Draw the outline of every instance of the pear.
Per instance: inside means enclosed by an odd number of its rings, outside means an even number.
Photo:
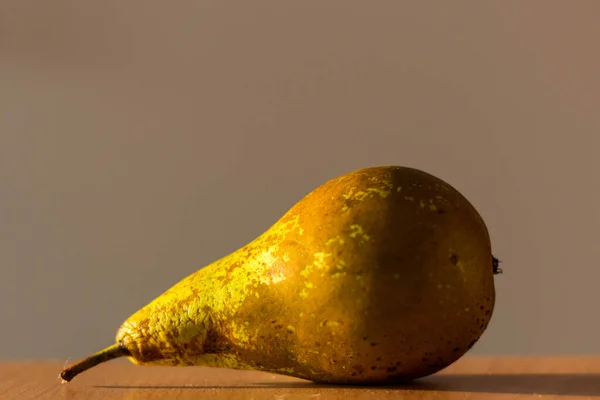
[[[356,170],[328,181],[305,196],[259,237],[235,251],[184,278],[127,319],[117,331],[115,344],[65,369],[59,376],[64,381],[70,381],[78,374],[102,362],[124,356],[137,365],[198,366],[265,371],[323,383],[346,384],[380,384],[405,382],[436,373],[458,360],[477,342],[488,326],[495,304],[494,275],[500,272],[498,261],[491,253],[490,237],[482,217],[463,195],[443,180],[415,168],[396,166],[379,166]]]

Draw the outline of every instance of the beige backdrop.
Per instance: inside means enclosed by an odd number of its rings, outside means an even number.
[[[600,280],[600,163],[598,159],[600,119],[600,1],[374,1],[204,1],[86,2],[61,0],[50,2],[1,1],[0,6],[0,303],[1,307],[0,358],[78,358],[111,342],[118,326],[127,316],[187,274],[252,240],[306,193],[336,175],[370,165],[397,164],[417,167],[442,177],[463,192],[481,212],[487,222],[505,274],[497,278],[498,300],[492,323],[472,353],[600,353],[597,285]]]

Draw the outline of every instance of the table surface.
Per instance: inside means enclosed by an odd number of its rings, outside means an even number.
[[[575,357],[488,357],[466,356],[439,373],[404,386],[353,387],[345,386],[321,385],[298,379],[267,373],[198,367],[142,367],[133,365],[121,359],[100,365],[82,374],[69,383],[62,384],[57,375],[65,364],[61,362],[10,362],[0,363],[0,399],[90,399],[154,400],[159,399],[278,399],[282,400],[311,399],[317,400],[334,399],[389,399],[393,398],[412,399],[532,399],[600,399],[600,356]]]

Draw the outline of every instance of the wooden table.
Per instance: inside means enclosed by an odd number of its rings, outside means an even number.
[[[57,377],[64,363],[48,362],[16,362],[0,364],[0,400],[55,399],[59,400],[78,399],[92,400],[99,399],[147,400],[168,399],[256,399],[292,400],[307,399],[321,400],[336,399],[481,399],[600,399],[600,357],[559,357],[533,358],[517,357],[491,358],[466,356],[442,372],[407,386],[356,387],[320,385],[298,379],[266,373],[194,367],[177,368],[159,367],[138,367],[123,361],[115,361],[100,365],[77,377],[70,383],[62,384]]]

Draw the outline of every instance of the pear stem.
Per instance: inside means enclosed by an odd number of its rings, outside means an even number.
[[[130,352],[123,346],[119,344],[114,344],[88,357],[83,359],[67,368],[62,371],[59,376],[62,379],[63,383],[71,381],[75,376],[101,363],[125,356],[131,356]]]

